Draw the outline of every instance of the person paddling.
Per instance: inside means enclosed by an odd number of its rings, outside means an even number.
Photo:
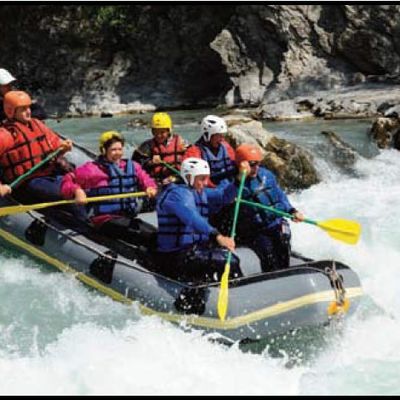
[[[268,271],[289,268],[291,247],[291,232],[288,222],[283,218],[265,210],[247,205],[242,203],[237,228],[237,242],[254,250],[260,259],[262,271]],[[303,214],[295,209],[291,204],[283,190],[279,187],[275,175],[266,168],[260,165],[262,158],[262,152],[259,146],[251,144],[243,144],[238,146],[235,153],[237,168],[244,168],[248,166],[250,171],[246,178],[242,196],[243,200],[248,200],[270,206],[293,215],[293,221],[298,222],[305,220]]]
[[[157,193],[157,186],[154,180],[143,170],[139,164],[129,159],[122,159],[125,140],[117,131],[106,131],[100,137],[99,143],[100,155],[95,161],[90,161],[78,167],[72,172],[65,175],[61,185],[61,193],[65,199],[75,198],[77,204],[82,205],[86,204],[87,197],[99,196],[133,192],[144,189],[149,197],[154,197]],[[101,233],[113,237],[117,237],[138,245],[150,245],[151,240],[155,240],[155,229],[149,224],[136,217],[139,210],[137,200],[133,197],[129,198],[93,203],[86,206],[88,218],[95,228]]]
[[[72,140],[62,140],[57,134],[38,119],[32,118],[30,109],[32,101],[29,95],[22,91],[8,91],[4,97],[4,110],[6,117],[3,127],[0,131],[0,166],[1,172],[0,197],[11,193],[11,187],[8,185],[27,172],[60,147],[62,153],[72,150]],[[40,200],[48,201],[60,199],[60,185],[63,173],[56,162],[49,162],[22,181],[22,188],[36,197]]]
[[[140,163],[145,170],[159,183],[166,183],[166,178],[175,177],[174,169],[179,171],[183,155],[187,147],[186,141],[179,135],[172,132],[172,120],[168,113],[162,112],[157,112],[152,116],[151,127],[153,138],[145,141],[140,145],[138,149],[135,149],[132,155],[132,159]]]
[[[210,168],[207,161],[193,157],[183,161],[181,167],[181,181],[167,185],[157,199],[158,235],[157,239],[158,261],[159,267],[163,273],[180,280],[189,281],[220,280],[226,263],[228,252],[235,250],[235,243],[232,238],[220,234],[216,228],[209,224],[208,217],[225,205],[233,202],[237,193],[237,188],[233,182],[217,188],[207,188],[207,184],[210,174]],[[233,254],[231,265],[231,276],[242,276],[237,256]]]

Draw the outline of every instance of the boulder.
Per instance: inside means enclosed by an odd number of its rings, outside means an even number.
[[[307,188],[314,184],[318,183],[320,179],[313,163],[313,157],[309,152],[297,145],[276,137],[270,132],[264,129],[261,122],[253,120],[239,118],[235,115],[229,115],[223,117],[227,121],[228,129],[227,139],[234,148],[243,143],[251,143],[258,144],[262,149],[264,156],[262,164],[276,174],[279,183],[284,190],[297,190]]]
[[[375,141],[377,145],[380,149],[384,149],[394,147],[400,150],[399,142],[400,130],[400,120],[397,118],[391,118],[381,117],[376,119],[373,123],[369,133],[373,141]]]

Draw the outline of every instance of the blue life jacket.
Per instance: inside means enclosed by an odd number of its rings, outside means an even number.
[[[210,167],[210,177],[211,181],[215,184],[219,184],[223,179],[229,179],[235,176],[236,169],[234,161],[229,156],[226,146],[222,142],[219,146],[218,151],[216,155],[212,152],[208,145],[203,141],[199,140],[196,144],[200,149],[202,158],[208,162]]]
[[[178,184],[170,183],[160,195],[157,201],[158,231],[157,239],[158,243],[158,250],[166,252],[179,251],[192,246],[193,244],[208,241],[209,237],[208,232],[200,233],[194,229],[194,225],[198,222],[203,225],[205,231],[208,229],[209,205],[206,192],[205,190],[200,194],[195,190],[183,184]],[[174,193],[179,195],[184,204],[175,201],[170,203],[172,207],[188,213],[197,210],[191,217],[191,223],[185,225],[176,215],[173,211],[168,212],[165,208],[165,202],[172,201],[170,196]],[[205,222],[200,220],[205,218]]]
[[[103,157],[99,157],[95,162],[106,168],[109,179],[108,185],[92,189],[86,190],[87,196],[100,196],[132,192],[136,192],[138,189],[137,177],[135,173],[133,161],[131,160],[126,160],[126,164],[125,171],[121,171],[114,163],[107,162]],[[137,205],[136,198],[132,197],[133,198],[118,199],[101,202],[96,202],[92,203],[87,206],[88,216],[108,214],[125,214],[135,216]]]
[[[243,199],[260,203],[264,205],[270,206],[282,211],[288,212],[293,209],[286,195],[278,185],[274,173],[260,166],[256,177],[246,179],[242,194]],[[261,226],[271,228],[281,223],[283,218],[266,210],[249,206],[243,205],[240,212],[244,218],[257,226]]]

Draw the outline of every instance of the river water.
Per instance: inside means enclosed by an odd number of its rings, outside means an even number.
[[[400,153],[394,150],[377,151],[367,138],[367,131],[371,121],[352,121],[266,123],[265,127],[277,135],[300,144],[313,152],[323,182],[301,192],[289,194],[292,203],[308,217],[317,220],[336,218],[354,219],[362,224],[362,240],[354,247],[334,240],[321,229],[307,224],[292,224],[293,248],[303,254],[315,258],[333,258],[349,265],[359,274],[365,294],[363,301],[355,315],[332,327],[305,331],[299,335],[286,334],[259,347],[234,345],[227,347],[209,340],[198,331],[187,332],[156,317],[141,316],[135,306],[122,305],[84,286],[72,277],[54,271],[51,267],[7,248],[0,248],[0,394],[234,394],[283,395],[328,394],[400,394],[400,297],[398,287],[400,280],[400,208],[398,204],[400,197]],[[127,152],[151,134],[148,128],[129,127],[127,123],[134,118],[149,120],[150,114],[113,118],[68,119],[47,122],[57,131],[96,151],[99,133],[109,129],[119,129],[127,138]],[[319,133],[323,130],[333,130],[360,152],[361,156],[352,169],[346,170],[337,165],[333,153],[324,136]],[[200,119],[209,111],[183,112],[171,112],[177,131],[191,141],[197,139]]]

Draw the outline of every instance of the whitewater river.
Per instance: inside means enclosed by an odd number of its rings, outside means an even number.
[[[308,217],[317,220],[336,218],[354,219],[362,224],[362,238],[355,247],[334,240],[323,230],[308,224],[292,224],[294,250],[313,258],[334,258],[351,266],[360,276],[365,296],[356,314],[338,326],[307,331],[297,335],[285,335],[261,346],[225,346],[210,341],[198,331],[188,332],[157,318],[140,315],[135,306],[122,305],[86,287],[71,277],[55,271],[49,266],[7,248],[0,248],[0,394],[266,394],[400,394],[400,206],[400,152],[386,150],[379,153],[369,142],[366,133],[370,121],[321,121],[314,122],[269,123],[264,125],[278,136],[299,143],[313,152],[323,181],[307,190],[290,195],[292,203]],[[70,119],[47,122],[56,130],[96,150],[98,134],[114,127],[126,135],[129,154],[132,146],[151,136],[149,129],[128,127],[127,122],[134,118],[150,119],[150,114],[117,118]],[[362,154],[352,170],[342,170],[334,161],[334,155],[320,131],[329,129],[335,131]],[[178,132],[192,141],[198,137],[199,121],[205,112],[171,112]]]

